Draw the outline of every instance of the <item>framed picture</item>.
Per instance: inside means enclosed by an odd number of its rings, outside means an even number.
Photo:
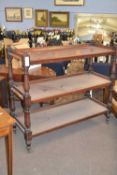
[[[69,12],[59,12],[55,11],[57,12],[50,12],[50,26],[53,27],[66,27],[64,28],[69,27]]]
[[[39,9],[35,11],[35,25],[38,27],[48,27],[48,10],[39,10]]]
[[[65,6],[63,5],[70,6],[75,6],[79,5],[77,6],[84,5],[84,0],[55,0],[55,5],[57,5],[62,6],[60,5]]]
[[[32,19],[33,17],[33,9],[31,8],[24,8],[23,10],[24,18],[27,19]]]
[[[8,7],[6,8],[5,9],[5,14],[7,23],[8,22],[21,22],[22,20],[22,8],[14,7]]]

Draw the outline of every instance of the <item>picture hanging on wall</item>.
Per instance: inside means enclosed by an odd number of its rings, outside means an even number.
[[[33,9],[31,8],[24,8],[23,10],[23,14],[25,19],[32,19],[33,17]]]
[[[22,20],[22,8],[14,7],[6,7],[5,9],[5,13],[6,21],[9,22],[21,22]]]
[[[76,6],[79,5],[77,6],[84,5],[84,0],[55,0],[55,5],[60,5],[65,6],[63,5],[70,6]]]
[[[56,12],[50,12],[50,26],[53,27],[62,27],[66,28],[69,27],[69,12],[60,12],[54,11]]]
[[[35,25],[38,27],[48,27],[48,10],[41,10],[39,9],[35,11]]]

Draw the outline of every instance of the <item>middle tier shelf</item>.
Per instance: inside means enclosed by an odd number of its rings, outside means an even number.
[[[57,77],[53,79],[40,80],[36,81],[30,82],[30,91],[31,101],[32,103],[39,102],[43,102],[48,100],[54,98],[62,96],[71,94],[72,93],[81,92],[81,93],[86,91],[89,90],[99,88],[101,87],[102,88],[109,86],[111,82],[108,78],[101,76],[98,74],[91,72],[93,73],[87,73],[86,72],[76,75],[67,76]],[[24,90],[23,83],[17,84],[15,84],[13,88],[12,86],[12,90],[22,101],[25,93]]]

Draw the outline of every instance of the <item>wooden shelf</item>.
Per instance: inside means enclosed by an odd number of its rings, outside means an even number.
[[[98,115],[106,113],[108,110],[106,107],[90,99],[86,98],[87,99],[84,99],[70,103],[63,105],[58,105],[58,106],[43,110],[39,110],[35,112],[31,113],[31,127],[33,136],[39,135],[65,126],[79,122],[86,119],[94,117]],[[24,116],[21,116],[17,118],[22,124],[23,126],[24,120]],[[84,109],[85,106],[85,111]]]
[[[114,50],[110,48],[102,46],[94,46],[86,44],[82,45],[61,46],[49,47],[43,48],[21,49],[17,49],[13,51],[10,53],[9,54],[13,55],[16,59],[21,60],[23,56],[27,53],[30,57],[30,62],[31,64],[44,63],[56,62],[60,61],[76,59],[81,58],[91,58],[95,56],[95,57],[100,56],[105,56],[110,54],[110,55],[114,53]]]
[[[110,80],[103,77],[101,77],[97,74],[89,73],[83,73],[79,75],[65,76],[57,78],[41,81],[30,82],[30,89],[31,101],[32,103],[46,101],[46,100],[61,96],[66,95],[77,92],[83,91],[83,92],[90,89],[94,89],[100,87],[105,87],[109,85],[110,85],[111,81]],[[23,84],[17,84],[17,88],[22,94],[24,94],[24,91]],[[20,94],[16,91],[16,89],[13,89],[13,92],[19,96],[19,98],[23,99],[23,95]]]
[[[45,107],[34,112],[31,112],[31,107],[32,103],[36,103],[45,102],[49,100],[53,100],[59,97],[66,96],[70,94],[82,93],[99,88],[105,88],[104,94],[104,100],[107,104],[111,102],[111,92],[110,90],[115,78],[115,71],[114,67],[117,50],[110,47],[100,45],[100,46],[95,45],[83,44],[78,45],[60,46],[40,48],[20,49],[13,50],[8,49],[9,61],[9,68],[10,90],[10,101],[11,113],[14,117],[15,111],[15,107],[14,94],[21,100],[23,108],[23,114],[19,117],[17,117],[17,124],[24,134],[25,139],[27,147],[31,147],[31,141],[33,136],[39,135],[71,124],[97,116],[101,114],[106,114],[107,120],[109,117],[109,113],[107,113],[110,108],[108,109],[100,103],[87,98],[77,101],[62,105],[50,105],[50,107],[45,109]],[[75,75],[55,77],[42,80],[29,81],[29,69],[32,64],[36,64],[51,63],[63,61],[69,61],[74,60],[82,59],[86,59],[89,68],[88,72],[79,73]],[[92,72],[92,64],[93,60],[90,59],[101,56],[113,56],[111,60],[112,67],[110,79],[103,76],[99,74]],[[14,58],[21,61],[23,66],[24,76],[24,82],[20,83],[14,83],[13,79],[12,60]]]

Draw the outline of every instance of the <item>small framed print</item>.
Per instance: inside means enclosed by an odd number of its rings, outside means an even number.
[[[24,19],[32,19],[33,17],[33,9],[31,8],[25,8],[23,9]]]
[[[35,25],[38,27],[48,27],[48,10],[43,10],[37,9],[35,12]]]
[[[57,11],[59,12],[56,11],[54,12],[50,12],[50,26],[53,27],[59,27],[68,28],[69,26],[69,12],[61,12]]]
[[[21,22],[22,20],[22,8],[14,7],[6,7],[5,10],[6,21],[9,22]]]

